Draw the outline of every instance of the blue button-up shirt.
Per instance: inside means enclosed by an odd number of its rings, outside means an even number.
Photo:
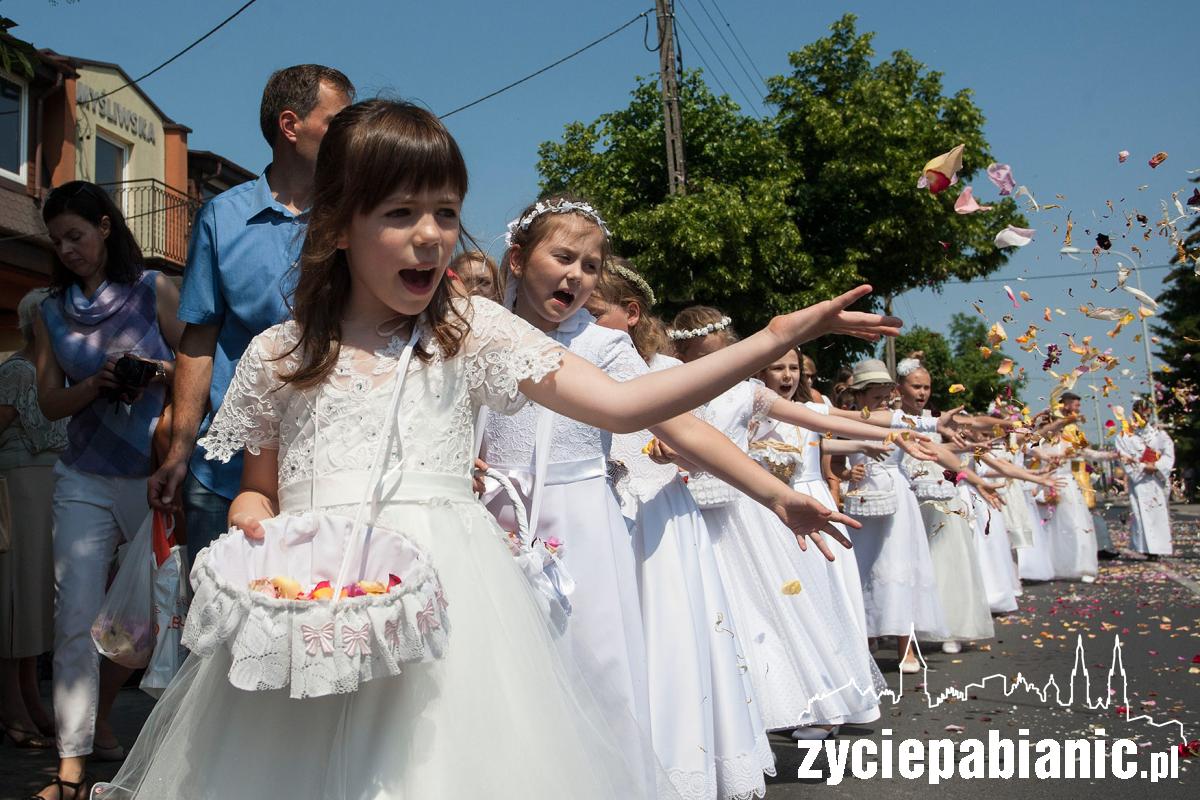
[[[295,284],[295,269],[303,242],[307,213],[296,215],[273,198],[265,172],[257,180],[232,188],[209,201],[200,211],[195,222],[184,278],[178,316],[185,323],[220,326],[214,357],[210,394],[210,410],[203,422],[200,435],[206,432],[226,393],[239,360],[253,336],[290,317],[287,300]],[[197,446],[190,463],[191,472],[205,487],[231,500],[239,488],[242,466],[241,455],[226,464],[205,460],[203,447]]]

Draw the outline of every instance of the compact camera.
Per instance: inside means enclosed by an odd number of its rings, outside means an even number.
[[[144,389],[159,372],[161,368],[157,362],[143,359],[128,354],[121,357],[114,366],[114,375],[120,386],[114,390],[109,390],[104,394],[110,401],[127,400],[132,399],[140,390]]]

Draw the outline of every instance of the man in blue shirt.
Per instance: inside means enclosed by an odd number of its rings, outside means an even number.
[[[229,506],[239,488],[242,466],[240,455],[228,464],[207,461],[195,440],[206,431],[221,404],[240,357],[254,336],[289,317],[287,299],[295,280],[294,268],[302,247],[317,152],[330,120],[354,99],[354,87],[342,72],[325,66],[309,64],[278,70],[267,81],[260,109],[260,126],[272,152],[272,162],[258,179],[219,194],[201,209],[194,224],[178,315],[186,325],[179,348],[173,388],[174,406],[170,452],[148,483],[150,505],[163,510],[185,509],[189,552],[192,558],[226,529]]]

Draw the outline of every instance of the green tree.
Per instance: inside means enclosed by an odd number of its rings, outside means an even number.
[[[901,51],[873,66],[870,34],[857,35],[851,14],[834,25],[831,35],[791,54],[792,74],[767,80],[779,115],[768,122],[747,118],[727,96],[715,97],[696,71],[683,75],[680,100],[688,175],[687,195],[668,197],[659,88],[654,80],[640,79],[628,107],[602,115],[592,123],[570,123],[560,141],[541,144],[538,165],[544,190],[571,190],[590,198],[611,219],[616,250],[633,260],[667,302],[660,312],[667,316],[692,301],[715,305],[728,312],[743,331],[757,329],[773,315],[835,295],[865,280],[877,289],[870,302],[878,308],[885,294],[989,273],[1004,264],[1008,255],[992,246],[993,234],[1007,224],[1024,224],[1012,200],[1002,200],[993,211],[967,216],[952,212],[959,187],[935,196],[914,186],[925,161],[961,143],[967,145],[960,187],[992,160],[982,134],[983,116],[965,89],[950,97],[943,95],[940,76]],[[865,343],[843,338],[814,351],[822,375],[871,349]]]
[[[968,314],[956,313],[951,317],[949,337],[920,325],[907,331],[895,340],[898,360],[915,351],[922,351],[922,361],[932,376],[931,407],[942,410],[963,404],[970,412],[982,413],[999,394],[1017,399],[1027,380],[1022,372],[1006,376],[996,373],[1005,356],[997,350],[985,358],[980,348],[987,344],[987,328],[981,320]],[[949,394],[949,388],[955,383],[964,385],[963,393]]]
[[[1167,288],[1159,296],[1160,309],[1152,330],[1160,337],[1159,354],[1165,365],[1155,376],[1161,418],[1172,428],[1179,464],[1200,460],[1200,417],[1197,413],[1200,391],[1200,324],[1200,277],[1195,273],[1200,260],[1200,218],[1192,222],[1183,244],[1183,251],[1172,260],[1178,267],[1172,270],[1165,281]]]

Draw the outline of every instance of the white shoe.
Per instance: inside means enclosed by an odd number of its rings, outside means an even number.
[[[918,674],[921,670],[921,666],[919,661],[915,659],[900,661],[899,670],[902,674]]]
[[[1096,582],[1097,578],[1093,575],[1086,575],[1086,574],[1081,577],[1081,582],[1090,584]]]
[[[962,652],[962,646],[960,642],[954,641],[947,641],[942,643],[941,648],[943,653],[948,654],[958,654]]]
[[[812,741],[818,741],[830,738],[837,734],[840,726],[834,726],[828,729],[818,726],[804,726],[796,728],[792,731],[791,735],[794,740],[801,741],[811,740]]]

